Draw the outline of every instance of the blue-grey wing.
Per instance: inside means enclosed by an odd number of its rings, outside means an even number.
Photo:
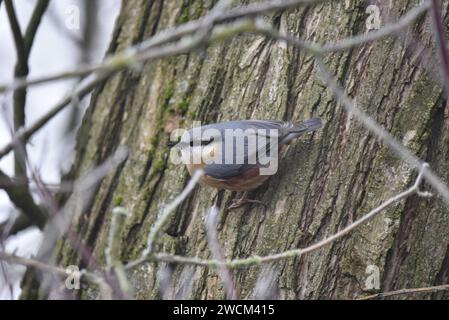
[[[305,133],[316,130],[321,126],[321,119],[310,119],[300,123],[294,124],[289,122],[270,120],[251,120],[223,122],[212,125],[214,129],[219,129],[222,133],[222,137],[225,137],[225,129],[240,129],[244,131],[250,129],[254,132],[256,140],[252,140],[247,137],[243,140],[243,146],[244,156],[243,161],[237,161],[236,151],[235,147],[233,150],[232,162],[226,157],[228,147],[222,140],[222,159],[221,163],[213,163],[206,166],[205,173],[210,176],[217,179],[227,179],[238,176],[244,172],[253,168],[259,166],[258,161],[260,154],[273,156],[270,150],[271,144],[276,140],[277,145],[285,144]],[[202,128],[206,129],[211,126],[205,126]],[[256,145],[253,145],[254,141],[258,141]],[[252,131],[248,130],[244,135]],[[265,139],[260,139],[262,135]]]
[[[216,179],[224,180],[229,179],[233,177],[239,176],[243,173],[256,167],[258,164],[208,164],[204,169],[205,174],[210,176]]]
[[[279,144],[287,143],[303,134],[319,129],[322,125],[321,119],[317,118],[312,118],[299,123],[293,123],[284,121],[272,120],[254,120],[232,121],[220,123],[221,128],[228,129],[228,128],[235,129],[240,129],[244,130],[251,129],[257,130],[261,134],[264,130],[267,134],[267,137],[272,135],[271,130],[275,130],[278,138]]]
[[[273,132],[269,130],[275,130],[275,135],[276,143],[278,143],[279,134],[283,135],[285,122],[279,121],[249,120],[243,121],[234,121],[218,123],[213,125],[214,128],[221,130],[223,139],[226,137],[225,132],[226,129],[236,130],[241,129],[244,136],[240,141],[244,143],[241,149],[244,153],[243,159],[238,159],[244,161],[238,161],[236,154],[236,146],[237,140],[233,140],[234,145],[227,145],[222,141],[222,159],[221,163],[214,163],[210,164],[205,167],[205,173],[214,178],[224,180],[238,176],[247,171],[259,166],[258,161],[258,154],[262,152],[268,152],[267,147],[270,141],[270,136]],[[232,157],[229,156],[229,150],[232,146]],[[263,136],[264,140],[260,138]]]

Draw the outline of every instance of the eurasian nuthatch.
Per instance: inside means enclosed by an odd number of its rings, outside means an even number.
[[[294,139],[306,133],[314,131],[320,128],[322,124],[320,119],[310,119],[300,123],[266,120],[249,120],[221,122],[193,128],[182,135],[181,140],[177,145],[181,150],[183,160],[191,176],[199,168],[204,169],[204,173],[199,182],[220,189],[225,189],[233,191],[248,191],[256,188],[277,171],[278,155],[283,153],[290,142]],[[241,201],[249,202],[245,198]]]

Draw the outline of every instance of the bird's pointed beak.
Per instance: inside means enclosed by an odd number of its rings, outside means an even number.
[[[184,141],[168,141],[167,144],[168,147],[173,148],[177,148],[182,149],[188,146],[188,143]]]
[[[177,145],[179,143],[176,141],[168,141],[167,144],[167,146],[171,148]]]

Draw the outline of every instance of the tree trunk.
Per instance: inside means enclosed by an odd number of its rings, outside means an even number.
[[[315,117],[323,118],[323,128],[292,143],[276,174],[252,195],[267,204],[267,208],[255,204],[230,212],[225,208],[240,194],[215,190],[205,186],[197,187],[191,196],[179,207],[165,230],[159,251],[192,257],[211,258],[205,234],[204,217],[216,198],[220,207],[219,238],[226,258],[262,256],[310,245],[332,234],[414,183],[417,174],[340,108],[316,74],[313,57],[285,44],[254,35],[243,35],[200,51],[145,64],[140,71],[132,70],[117,74],[95,92],[79,132],[77,156],[71,177],[77,178],[88,169],[105,161],[119,145],[126,145],[130,152],[127,161],[104,179],[88,207],[73,224],[72,228],[103,266],[112,209],[119,204],[131,212],[122,230],[121,256],[124,262],[138,258],[146,245],[148,233],[162,207],[179,194],[189,179],[186,169],[169,161],[167,142],[173,126],[188,128],[194,120],[209,123],[232,119],[280,119],[294,121]],[[368,223],[335,242],[307,255],[275,262],[268,266],[275,278],[279,299],[348,299],[388,290],[436,285],[449,282],[449,217],[446,206],[438,196],[426,199],[413,195],[388,209]],[[434,169],[445,181],[449,180],[448,108],[432,64],[436,65],[430,20],[425,16],[399,36],[340,53],[326,56],[325,61],[358,105]],[[366,32],[366,5],[360,1],[332,1],[315,6],[270,15],[269,19],[277,28],[309,40],[324,42]],[[174,1],[124,1],[109,52],[117,52],[168,27],[203,16],[213,5],[208,1],[185,1],[181,7]],[[192,278],[191,290],[186,298],[225,298],[218,272],[210,267],[173,266],[173,293],[179,297]],[[151,263],[136,268],[128,274],[138,299],[161,298],[159,280],[161,265]],[[268,268],[259,265],[231,271],[241,298],[252,298],[259,275]],[[61,240],[57,248],[58,265],[91,267],[91,261],[84,261],[68,240]],[[395,20],[419,2],[400,0],[380,4],[383,19]],[[404,296],[400,298],[437,297],[436,293]],[[24,297],[34,296],[28,281],[24,286]],[[80,292],[81,298],[96,297],[88,289]],[[380,279],[379,288],[376,284],[377,271]],[[428,49],[424,53],[417,43]]]

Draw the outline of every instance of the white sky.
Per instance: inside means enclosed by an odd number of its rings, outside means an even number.
[[[69,33],[81,38],[81,30],[74,30],[70,27],[73,20],[73,8],[80,8],[81,26],[83,17],[81,0],[59,0],[51,1],[37,33],[30,57],[30,77],[71,69],[76,66],[80,58],[80,53],[78,48],[70,38]],[[38,168],[44,181],[50,183],[59,183],[61,165],[72,157],[67,146],[67,142],[62,139],[63,130],[67,113],[62,112],[31,139],[31,143],[27,149],[31,163]],[[41,116],[64,96],[73,87],[74,81],[65,81],[34,87],[28,90],[26,109],[26,121],[28,125],[32,123]],[[97,16],[98,24],[97,43],[93,57],[95,61],[101,60],[109,43],[113,26],[120,7],[120,0],[100,0]],[[15,51],[4,3],[2,3],[0,9],[0,83],[11,83],[15,61]],[[37,251],[41,235],[37,230],[29,230],[7,240],[7,249],[11,251],[17,249],[20,254],[29,255]],[[23,32],[37,0],[19,0],[14,2],[19,22]],[[12,206],[5,192],[0,189],[0,221],[6,219],[12,210]],[[0,148],[10,141],[9,130],[2,115],[0,119]],[[11,154],[0,160],[0,169],[8,174],[13,174],[13,158]],[[19,294],[19,281],[23,268],[9,271],[18,273],[13,278],[17,280],[14,286],[14,297]],[[4,280],[0,273],[0,299],[11,299],[9,290],[2,289]],[[9,97],[7,105],[11,106],[11,97]],[[51,18],[49,13],[55,18]]]

